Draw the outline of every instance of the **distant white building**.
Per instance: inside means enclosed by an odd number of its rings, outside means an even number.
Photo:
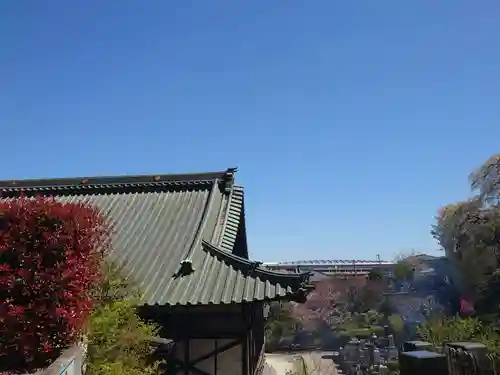
[[[295,273],[306,272],[311,272],[313,275],[313,280],[318,278],[332,276],[359,276],[368,275],[370,271],[375,270],[385,275],[392,276],[395,264],[395,262],[379,260],[302,260],[298,261],[272,262],[262,264],[269,270]]]

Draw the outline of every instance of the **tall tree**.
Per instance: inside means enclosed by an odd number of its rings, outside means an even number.
[[[476,294],[488,279],[489,275],[498,267],[500,236],[500,207],[499,203],[500,191],[500,154],[492,156],[481,166],[469,175],[471,189],[478,194],[468,201],[448,205],[440,210],[436,218],[436,223],[433,227],[431,233],[446,252],[447,256],[454,261],[461,275],[462,287],[471,294]]]
[[[436,222],[432,227],[431,233],[445,251],[448,256],[452,255],[456,252],[458,238],[460,233],[460,224],[469,213],[474,213],[481,209],[481,202],[475,198],[470,200],[466,201],[449,204],[439,209],[436,218]]]
[[[495,154],[488,159],[478,168],[469,175],[469,179],[472,190],[477,191],[477,196],[480,201],[486,204],[491,205],[491,204],[495,205],[499,203],[500,193],[500,154]]]

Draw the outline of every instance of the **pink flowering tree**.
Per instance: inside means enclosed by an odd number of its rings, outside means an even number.
[[[334,278],[330,278],[319,282],[315,285],[315,289],[310,294],[306,302],[302,304],[294,304],[292,310],[292,316],[299,321],[304,328],[310,330],[323,326],[330,326],[343,323],[350,316],[345,299],[346,291],[346,286],[344,280]]]
[[[299,321],[306,330],[311,330],[316,329],[322,326],[332,327],[344,325],[352,320],[352,314],[365,312],[376,307],[386,287],[385,281],[381,280],[370,280],[363,276],[344,279],[332,277],[318,282],[305,303],[292,305],[292,316]]]

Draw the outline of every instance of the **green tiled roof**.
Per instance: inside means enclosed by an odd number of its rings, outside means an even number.
[[[244,199],[243,188],[234,184],[234,169],[220,172],[195,174],[134,176],[12,181],[0,181],[0,189],[4,200],[19,194],[53,196],[63,202],[75,202],[82,201],[98,207],[109,219],[114,226],[113,251],[109,255],[144,290],[144,304],[177,305],[218,304],[270,300],[282,298],[294,298],[303,294],[308,275],[286,275],[260,269],[259,263],[246,260],[247,250],[242,254],[234,255],[233,250],[239,235],[246,242],[244,230]]]

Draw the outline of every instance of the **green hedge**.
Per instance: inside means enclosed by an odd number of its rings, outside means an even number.
[[[389,362],[388,360],[387,366],[390,372],[395,372],[399,370],[399,362],[396,360],[390,360]]]
[[[370,326],[372,327],[362,328],[353,328],[338,332],[340,336],[356,337],[361,338],[370,338],[374,332],[378,337],[383,336],[384,332],[384,328],[380,326]]]

